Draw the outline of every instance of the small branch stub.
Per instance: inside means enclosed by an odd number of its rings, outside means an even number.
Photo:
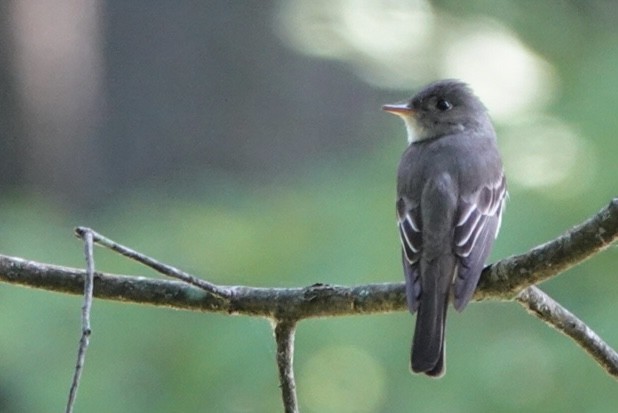
[[[296,321],[284,320],[286,321],[279,320],[275,322],[274,330],[277,347],[277,362],[279,374],[280,384],[285,413],[299,413],[295,380],[293,368],[294,344],[295,331],[296,327]]]

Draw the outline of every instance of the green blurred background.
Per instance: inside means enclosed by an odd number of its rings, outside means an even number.
[[[58,1],[12,0],[0,3],[0,224],[0,253],[68,266],[83,266],[81,245],[72,235],[72,227],[85,224],[122,243],[217,283],[262,286],[302,286],[314,283],[356,284],[402,280],[394,215],[394,174],[405,140],[402,122],[379,111],[381,104],[404,99],[429,80],[454,76],[469,82],[489,108],[496,123],[510,185],[510,198],[492,260],[521,252],[550,239],[599,210],[617,193],[618,3],[610,1],[450,1],[308,0],[245,2],[213,1]],[[463,315],[451,312],[448,330],[448,374],[440,381],[410,375],[407,367],[413,320],[407,313],[304,321],[297,331],[295,366],[302,412],[615,412],[618,401],[615,382],[578,347],[512,303],[488,302],[470,305]],[[76,408],[82,412],[281,412],[272,333],[266,320],[175,311],[95,300],[92,317],[93,335]],[[0,412],[62,412],[67,397],[79,335],[81,298],[2,284],[0,288]],[[613,345],[618,347],[616,266],[618,255],[615,247],[542,286]],[[158,276],[99,248],[95,260],[100,271]]]

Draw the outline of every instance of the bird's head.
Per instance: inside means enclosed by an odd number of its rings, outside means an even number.
[[[430,84],[409,100],[393,104],[384,105],[382,109],[390,113],[400,116],[404,121],[407,129],[409,142],[424,140],[461,132],[467,129],[483,127],[490,122],[485,107],[466,84],[457,80],[442,80]]]

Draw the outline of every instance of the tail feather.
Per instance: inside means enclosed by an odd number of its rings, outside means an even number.
[[[444,348],[446,318],[450,291],[455,269],[455,257],[450,255],[444,255],[430,262],[421,263],[421,283],[422,287],[414,334],[411,356],[411,368],[413,372],[426,374],[433,377],[441,377],[445,371],[445,346]]]
[[[439,378],[445,375],[446,371],[445,360],[445,343],[443,340],[442,345],[442,349],[438,362],[433,369],[428,371],[424,372],[427,376],[434,378]]]
[[[445,327],[448,302],[448,294],[440,295],[437,299],[431,300],[422,299],[419,309],[415,329],[411,357],[411,368],[414,373],[424,373],[433,377],[441,377],[445,372],[445,365],[444,361],[445,353]]]

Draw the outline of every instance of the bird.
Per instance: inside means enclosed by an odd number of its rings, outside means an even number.
[[[398,165],[396,208],[404,276],[407,307],[412,314],[417,313],[411,352],[410,367],[413,373],[422,373],[430,377],[439,378],[445,374],[445,325],[449,301],[459,313],[463,310],[471,299],[500,227],[507,194],[507,184],[494,128],[487,109],[466,83],[455,79],[445,79],[430,83],[409,100],[393,104],[385,104],[382,109],[403,119],[406,128],[408,144]]]

